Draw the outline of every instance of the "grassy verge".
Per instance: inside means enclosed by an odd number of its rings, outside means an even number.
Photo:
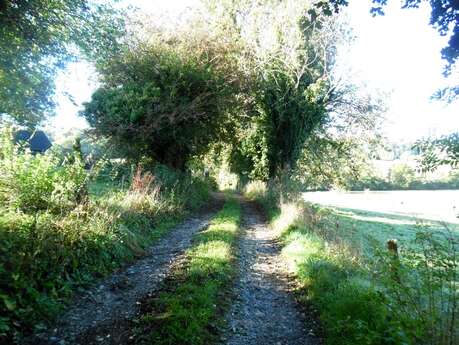
[[[240,218],[240,207],[236,199],[228,199],[224,207],[215,217],[208,228],[197,235],[193,245],[185,254],[185,262],[177,267],[167,281],[158,296],[148,301],[145,313],[138,322],[134,344],[208,344],[215,338],[215,331],[222,323],[222,306],[235,273],[234,257],[235,243],[238,234]]]
[[[208,185],[202,181],[160,167],[161,171],[144,172],[140,171],[134,176],[127,176],[122,191],[116,183],[91,185],[92,177],[78,158],[70,160],[51,153],[43,155],[32,155],[9,144],[7,138],[0,137],[0,343],[20,343],[23,335],[42,328],[56,316],[74,292],[125,263],[143,254],[145,249],[162,236],[187,213],[203,205],[209,194]]]
[[[327,344],[424,344],[441,345],[454,344],[457,340],[457,296],[458,273],[457,256],[457,236],[439,238],[439,234],[423,227],[413,229],[401,238],[402,249],[396,254],[386,251],[383,233],[389,236],[406,232],[406,228],[390,229],[373,224],[370,228],[361,219],[347,218],[330,210],[295,201],[280,204],[270,190],[252,187],[250,196],[262,204],[274,227],[280,234],[283,246],[282,253],[299,284],[298,296],[302,303],[314,305],[319,312]],[[375,232],[375,239],[369,239],[371,232]]]

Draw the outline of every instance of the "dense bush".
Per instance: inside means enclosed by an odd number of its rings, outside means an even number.
[[[82,162],[78,160],[68,164],[60,164],[60,159],[51,155],[41,156],[35,156],[29,153],[18,154],[17,150],[13,150],[0,161],[0,200],[3,205],[30,214],[42,210],[47,210],[53,213],[60,213],[73,208],[87,197],[86,188],[89,174],[85,171]]]
[[[238,69],[232,58],[232,45],[205,35],[195,37],[184,32],[177,32],[174,37],[152,35],[147,42],[143,42],[131,47],[130,51],[107,60],[100,72],[102,76],[102,86],[95,91],[90,102],[86,103],[82,114],[97,133],[108,138],[123,152],[125,157],[137,160],[146,156],[175,169],[185,170],[186,163],[194,155],[201,154],[207,150],[210,143],[220,140],[223,134],[231,132],[231,122],[237,115],[237,97],[241,78],[237,74]]]

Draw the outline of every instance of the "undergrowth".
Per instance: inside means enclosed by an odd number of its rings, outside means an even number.
[[[238,235],[240,216],[240,204],[232,198],[227,200],[223,208],[215,217],[208,228],[196,235],[193,245],[185,254],[185,262],[175,269],[159,294],[148,302],[145,313],[138,321],[135,332],[134,344],[208,344],[215,338],[216,332],[221,325],[222,309],[229,286],[235,274],[234,258],[235,242]]]
[[[360,248],[357,242],[349,241],[344,234],[353,229],[342,229],[339,224],[334,224],[328,210],[295,200],[281,200],[278,192],[259,182],[248,187],[249,197],[256,200],[264,207],[273,227],[278,231],[283,245],[282,254],[299,283],[298,295],[301,302],[307,305],[312,304],[318,309],[324,333],[326,344],[371,344],[375,345],[390,344],[409,344],[452,345],[458,342],[458,295],[457,291],[458,277],[457,250],[458,246],[457,237],[445,235],[441,238],[425,228],[417,228],[414,240],[405,244],[399,249],[395,241],[389,241],[392,250],[386,249],[385,244],[375,240],[368,256],[369,248]]]
[[[97,195],[90,194],[98,171],[94,169],[88,169],[77,155],[60,156],[52,152],[34,155],[22,148],[12,144],[12,133],[6,129],[0,137],[0,342],[20,343],[23,336],[42,329],[55,317],[76,290],[109,273],[124,263],[144,253],[145,249],[166,232],[187,212],[202,206],[208,197],[209,189],[207,183],[184,174],[180,175],[161,166],[157,166],[149,172],[139,168],[135,173],[124,177],[124,188],[120,188],[117,181],[110,181],[104,192]],[[107,181],[98,180],[98,186],[105,185]]]

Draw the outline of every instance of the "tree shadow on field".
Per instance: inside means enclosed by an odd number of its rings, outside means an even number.
[[[331,208],[329,216],[324,221],[325,229],[333,229],[337,235],[353,243],[361,246],[366,252],[375,242],[384,243],[390,239],[396,239],[405,244],[413,244],[417,233],[421,231],[429,231],[439,240],[445,240],[448,238],[459,240],[459,224],[423,219],[408,215],[370,211],[348,208]]]

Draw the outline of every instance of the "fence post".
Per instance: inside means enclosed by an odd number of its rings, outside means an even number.
[[[387,247],[391,257],[390,266],[391,274],[394,281],[400,284],[400,280],[399,267],[400,265],[398,247],[397,240],[395,239],[391,239],[387,241]]]

